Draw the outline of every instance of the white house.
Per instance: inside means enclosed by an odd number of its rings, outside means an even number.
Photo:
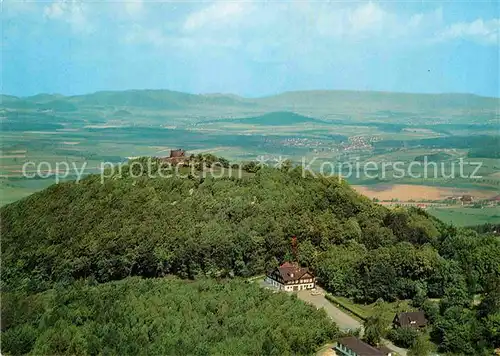
[[[284,264],[268,272],[265,281],[281,290],[290,291],[296,291],[315,288],[315,278],[311,271],[306,268],[303,268],[293,263],[285,262]]]

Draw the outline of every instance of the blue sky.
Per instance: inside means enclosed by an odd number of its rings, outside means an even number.
[[[376,90],[432,93],[447,92],[465,92],[499,97],[499,3],[495,1],[302,1],[206,1],[202,2],[120,1],[54,1],[24,2],[4,0],[2,7],[2,61],[1,74],[3,93],[22,96],[44,93],[79,94],[105,90],[144,89],[167,89],[198,93],[220,92],[251,96],[261,96],[291,90],[324,89]]]

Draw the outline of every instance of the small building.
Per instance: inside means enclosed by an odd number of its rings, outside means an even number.
[[[462,205],[465,204],[471,204],[473,201],[473,197],[470,195],[463,195],[460,199],[462,203]]]
[[[396,315],[393,320],[393,327],[403,327],[422,328],[427,326],[427,320],[423,311],[415,311],[413,312],[402,312]]]
[[[352,336],[348,337],[344,337],[337,341],[333,349],[338,356],[393,356],[394,354],[391,350],[384,346],[376,348],[362,341],[355,337]]]
[[[500,202],[500,195],[497,195],[493,197],[487,200],[494,202]]]
[[[315,278],[312,272],[307,268],[301,268],[298,264],[286,262],[280,266],[268,272],[266,276],[266,282],[276,287],[280,290],[291,291],[297,291],[315,288]]]
[[[180,164],[184,164],[189,161],[189,157],[187,156],[186,155],[186,151],[182,149],[176,149],[174,150],[170,150],[170,154],[169,157],[165,157],[161,158],[162,161],[168,163],[176,165]]]
[[[174,158],[185,157],[185,150],[181,149],[170,150],[170,158]]]

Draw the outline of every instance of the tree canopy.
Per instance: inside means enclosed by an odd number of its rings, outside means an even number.
[[[134,277],[120,281],[94,285],[88,283],[78,282],[69,287],[57,288],[38,294],[27,296],[12,293],[2,294],[2,353],[7,354],[62,355],[106,354],[125,355],[149,354],[160,355],[205,355],[209,354],[240,355],[256,355],[313,354],[319,346],[331,341],[337,336],[338,330],[324,312],[302,302],[293,296],[282,293],[276,294],[240,280],[223,281],[201,280],[195,282],[167,279],[142,279]]]

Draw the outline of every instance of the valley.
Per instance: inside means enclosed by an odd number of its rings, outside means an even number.
[[[473,195],[478,201],[494,197],[500,186],[500,153],[494,148],[499,146],[498,99],[470,95],[446,94],[441,95],[335,91],[290,92],[264,98],[246,98],[230,95],[198,95],[162,90],[102,92],[81,96],[41,95],[22,98],[2,95],[2,137],[0,163],[0,188],[1,204],[8,204],[59,181],[75,179],[79,175],[73,169],[65,175],[57,171],[56,166],[61,161],[83,170],[82,175],[99,173],[103,162],[118,163],[140,156],[167,156],[170,149],[182,147],[191,154],[212,153],[226,157],[232,162],[248,162],[263,156],[270,163],[279,157],[324,173],[341,175],[369,197],[384,200],[412,201],[439,200],[456,192]],[[481,150],[485,146],[493,148],[486,153]],[[426,156],[429,169],[424,167]]]

